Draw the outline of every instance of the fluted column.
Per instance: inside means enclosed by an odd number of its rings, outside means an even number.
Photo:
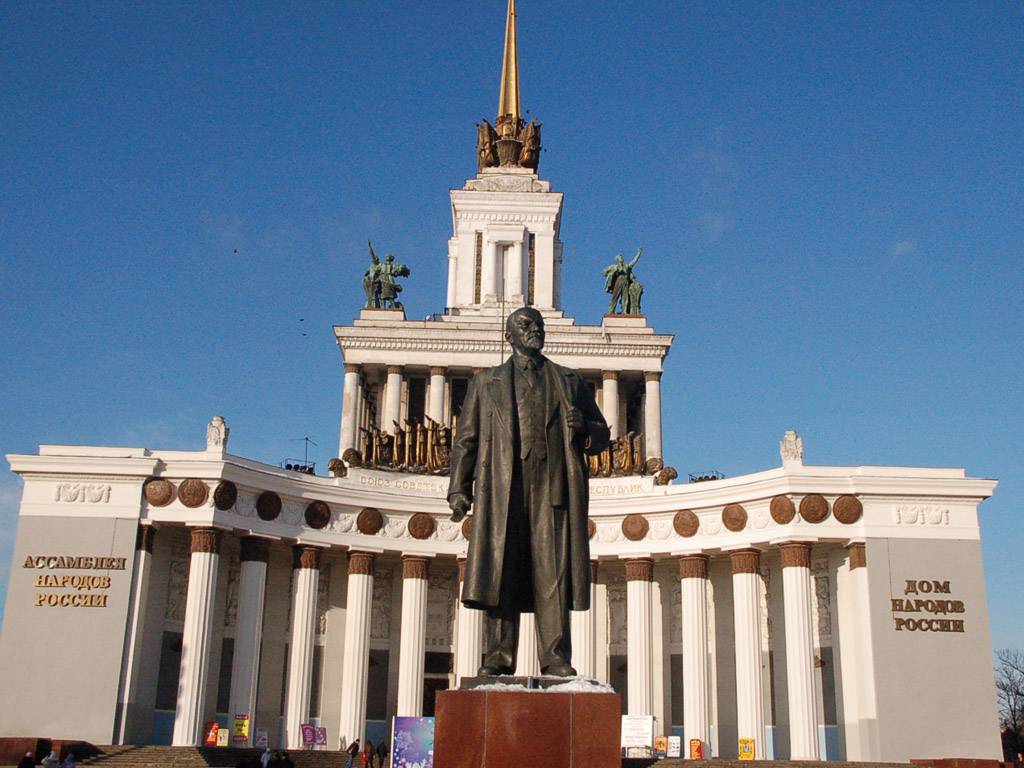
[[[341,426],[338,457],[342,456],[347,449],[357,448],[357,437],[358,405],[360,394],[360,381],[359,366],[351,364],[345,364],[345,368]]]
[[[618,388],[618,373],[614,371],[603,371],[602,376],[602,412],[610,431],[611,440],[621,436],[620,421],[620,402]]]
[[[509,281],[506,299],[510,301],[517,302],[522,300],[524,295],[523,284],[524,258],[524,245],[522,240],[512,244],[509,249],[510,253],[510,258],[508,271],[509,277]]]
[[[698,739],[702,742],[703,756],[711,757],[711,707],[710,668],[708,654],[708,620],[707,599],[708,577],[708,559],[706,555],[697,554],[679,557],[681,592],[683,720],[686,744],[692,739]]]
[[[804,542],[788,542],[780,545],[783,578],[787,682],[791,755],[792,760],[819,760],[815,696],[815,673],[813,647],[812,605],[810,560],[811,544]]]
[[[181,661],[172,742],[173,746],[195,746],[202,743],[205,706],[208,683],[208,670],[215,600],[221,531],[205,527],[191,529],[191,554],[182,643]]]
[[[852,542],[847,547],[849,568],[839,568],[836,577],[839,639],[846,755],[846,759],[853,761],[876,761],[882,759],[878,743],[878,724],[871,619],[868,597],[868,578],[866,548],[864,542]]]
[[[762,669],[759,552],[753,548],[731,552],[733,583],[734,630],[736,677],[737,735],[738,739],[751,738],[755,740],[755,759],[765,759],[764,696],[762,678]]]
[[[385,416],[383,427],[389,434],[394,434],[396,422],[400,423],[402,382],[402,366],[387,366],[387,373]]]
[[[344,638],[344,649],[341,691],[341,713],[339,731],[341,743],[346,745],[355,739],[364,739],[369,657],[370,617],[372,603],[374,554],[361,552],[350,552],[348,559],[348,581]]]
[[[265,585],[270,544],[269,540],[251,536],[241,538],[240,571],[236,634],[235,638],[230,693],[229,716],[233,717],[237,714],[249,714],[251,724],[255,722],[258,678],[264,608]],[[249,739],[245,745],[235,744],[235,746],[252,746],[254,728],[250,727]]]
[[[596,586],[598,565],[597,561],[591,561],[590,608],[585,611],[571,611],[572,664],[580,676],[596,678],[596,594],[597,590]]]
[[[454,664],[454,670],[456,677],[456,686],[464,678],[476,676],[482,658],[482,625],[483,611],[468,608],[459,600],[457,618],[457,634]],[[460,595],[465,576],[466,558],[459,558],[458,562]]]
[[[139,674],[142,664],[142,641],[148,597],[153,545],[155,530],[152,525],[140,525],[137,530],[133,575],[128,615],[128,624],[123,651],[123,661],[119,686],[119,702],[117,740],[120,744],[133,743],[133,724]]]
[[[626,560],[627,598],[627,644],[628,664],[627,669],[628,715],[653,715],[653,703],[652,602],[653,560],[646,558]]]
[[[403,556],[403,589],[398,678],[397,716],[421,716],[424,692],[425,638],[426,626],[428,575],[429,558],[416,556]]]
[[[483,261],[481,267],[481,298],[483,303],[492,302],[498,298],[499,288],[501,278],[499,266],[499,244],[485,238]]]
[[[645,372],[644,376],[645,380],[645,453],[647,458],[662,458],[662,427],[660,381],[661,372]]]
[[[310,702],[313,644],[316,616],[316,602],[319,577],[319,549],[299,545],[293,548],[293,571],[292,616],[288,661],[287,694],[285,712],[286,746],[291,749],[302,748],[301,724],[308,721]]]
[[[520,622],[516,669],[514,673],[518,676],[539,676],[541,672],[537,643],[535,613],[521,613]]]
[[[427,416],[437,422],[442,424],[445,423],[444,412],[445,382],[445,368],[441,367],[430,367],[429,394],[429,399],[427,411]]]

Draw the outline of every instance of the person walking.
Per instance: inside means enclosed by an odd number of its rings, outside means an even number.
[[[362,752],[363,768],[373,768],[373,763],[375,755],[375,751],[372,742],[368,739]]]
[[[260,759],[261,764],[263,768],[268,768],[268,763],[270,762],[272,755],[270,748],[268,746],[263,754]]]
[[[346,751],[349,756],[349,759],[346,765],[346,768],[352,768],[355,758],[360,752],[360,748],[359,739],[357,738],[350,743]]]
[[[377,748],[378,764],[379,768],[385,768],[387,756],[389,751],[386,739],[384,739],[378,744]]]
[[[43,768],[60,768],[60,761],[55,751],[51,750],[48,756],[42,760],[42,764]]]
[[[26,752],[25,756],[19,761],[17,768],[34,768],[34,758],[32,752]]]

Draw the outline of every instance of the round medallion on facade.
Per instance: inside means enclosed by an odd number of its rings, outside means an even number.
[[[698,532],[699,526],[699,519],[695,513],[691,510],[680,510],[675,515],[673,519],[673,527],[678,535],[687,538],[694,536]]]
[[[209,496],[209,489],[203,481],[196,478],[190,478],[182,481],[178,489],[178,497],[184,506],[191,508],[196,508],[202,506],[207,500]]]
[[[265,491],[257,498],[256,505],[256,509],[260,518],[266,521],[271,521],[277,518],[282,509],[282,503],[280,497],[275,492],[269,491]]]
[[[649,530],[649,523],[643,515],[633,513],[626,516],[621,525],[621,529],[624,536],[631,541],[639,541],[645,538]]]
[[[237,487],[233,482],[224,480],[219,483],[214,492],[214,503],[217,509],[223,511],[230,509],[234,506],[237,500]]]
[[[150,505],[158,507],[166,506],[174,500],[177,491],[173,483],[168,480],[155,478],[147,481],[144,487],[144,494],[147,501]]]
[[[770,513],[773,520],[780,525],[785,525],[790,523],[794,519],[796,512],[795,506],[790,498],[784,495],[777,495],[771,500],[770,507]]]
[[[465,517],[462,523],[461,530],[462,535],[466,540],[470,539],[472,524],[472,515]]]
[[[816,494],[811,494],[804,497],[801,501],[799,507],[799,511],[802,518],[809,523],[819,523],[825,520],[829,514],[829,506],[827,501],[823,496]]]
[[[861,502],[856,496],[850,495],[840,495],[833,504],[833,513],[835,517],[840,523],[847,524],[851,524],[857,522],[861,517],[863,513],[863,507]]]
[[[597,529],[596,523],[592,519],[588,519],[588,539],[593,539],[596,533]]]
[[[729,531],[736,532],[742,531],[746,526],[748,517],[747,513],[743,506],[738,504],[730,504],[723,509],[722,516],[722,523]]]
[[[356,525],[360,533],[367,535],[376,535],[383,527],[384,522],[383,517],[379,510],[367,507],[363,509],[357,517]]]
[[[408,531],[413,538],[420,539],[427,539],[433,534],[436,526],[434,519],[428,514],[420,512],[413,515],[408,522]]]
[[[315,529],[323,529],[330,522],[331,516],[329,505],[322,501],[313,501],[307,507],[304,514],[305,520],[308,526]]]

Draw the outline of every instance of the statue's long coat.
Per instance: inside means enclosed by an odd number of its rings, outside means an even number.
[[[499,600],[509,500],[518,428],[511,358],[500,366],[481,371],[471,380],[459,420],[452,452],[448,497],[462,492],[473,500],[471,533],[461,602],[473,608],[495,607]],[[547,474],[552,505],[566,508],[569,521],[569,562],[571,610],[587,610],[590,604],[590,571],[588,513],[589,485],[584,453],[598,454],[608,444],[609,430],[588,386],[575,371],[555,365],[548,359],[542,369],[546,378],[546,410]],[[562,414],[567,403],[581,410],[585,423],[584,435],[570,435]],[[525,605],[532,604],[532,595],[523,595]]]

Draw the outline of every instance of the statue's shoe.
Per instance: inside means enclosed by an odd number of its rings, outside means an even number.
[[[513,670],[511,668],[504,666],[493,666],[485,664],[478,669],[477,676],[482,677],[490,677],[504,675],[509,675],[513,674]]]
[[[542,670],[542,675],[561,677],[573,677],[577,676],[577,671],[566,662],[559,661],[552,664]]]

